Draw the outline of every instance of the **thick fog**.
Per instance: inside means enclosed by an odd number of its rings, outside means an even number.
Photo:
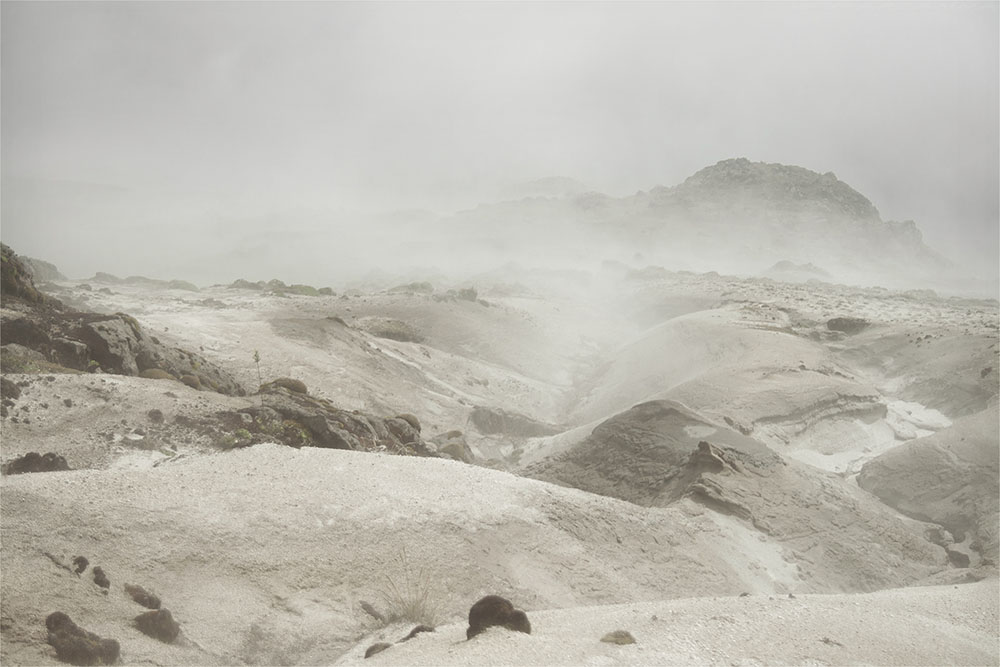
[[[872,200],[884,220],[914,220],[932,247],[989,277],[997,273],[1000,140],[998,136],[998,5],[994,3],[555,4],[167,3],[3,3],[2,10],[2,237],[15,251],[54,262],[72,278],[100,271],[205,282],[272,278],[326,284],[357,272],[429,265],[460,258],[429,231],[460,227],[454,212],[529,193],[524,183],[550,175],[576,179],[581,188],[619,197],[677,183],[704,167],[733,156],[829,171]]]

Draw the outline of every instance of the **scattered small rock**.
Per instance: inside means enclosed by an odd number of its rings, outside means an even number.
[[[417,635],[423,632],[435,632],[435,628],[425,624],[421,624],[416,626],[412,629],[408,635],[399,640],[400,643],[407,641],[411,639]]]
[[[89,562],[87,558],[83,556],[76,556],[73,560],[74,572],[78,575],[82,574],[85,571],[89,564]]]
[[[181,382],[197,390],[201,390],[202,386],[199,377],[189,374],[185,374],[180,377]]]
[[[147,412],[147,417],[152,423],[157,424],[161,424],[164,420],[164,416],[161,410],[157,409],[152,409]]]
[[[137,628],[145,634],[166,643],[173,643],[180,631],[180,627],[167,609],[159,609],[154,611],[145,612],[135,617],[134,621]]]
[[[70,408],[73,406],[73,401],[69,398],[67,398],[63,400],[63,405],[64,403],[65,407]]]
[[[294,393],[303,394],[309,394],[306,385],[301,381],[296,379],[285,377],[280,377],[262,386],[262,389],[275,386],[284,388]]]
[[[93,579],[96,584],[102,588],[106,589],[110,589],[110,581],[101,567],[98,566],[93,568]]]
[[[366,601],[361,601],[360,605],[365,612],[381,623],[386,623],[386,618],[382,614],[375,609],[373,605]]]
[[[384,642],[380,642],[370,646],[365,652],[365,657],[366,659],[391,647],[392,644]]]
[[[524,611],[515,609],[511,602],[499,596],[489,595],[480,599],[470,608],[469,617],[469,626],[467,630],[467,639],[470,639],[492,626],[501,626],[512,630],[531,634],[531,629],[530,623]]]
[[[620,645],[635,644],[636,642],[635,638],[627,630],[616,630],[606,634],[601,638],[600,642],[611,643]]]
[[[77,626],[64,612],[54,612],[46,618],[46,626],[48,630],[48,643],[56,649],[57,656],[61,661],[76,665],[111,665],[117,662],[120,652],[120,644],[115,640],[102,638]]]
[[[126,583],[124,586],[126,593],[137,603],[149,609],[156,610],[161,608],[161,601],[159,597],[149,592],[140,586]]]
[[[0,397],[8,399],[16,399],[20,397],[21,392],[19,387],[12,381],[4,377],[0,379]]]
[[[73,572],[72,568],[71,568],[63,563],[62,560],[51,553],[46,551],[41,553],[45,556],[57,566],[69,572]]]
[[[404,413],[396,416],[396,418],[401,419],[405,421],[417,432],[421,432],[421,425],[418,419],[415,415],[408,413]]]

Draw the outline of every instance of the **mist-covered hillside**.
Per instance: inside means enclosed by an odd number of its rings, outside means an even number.
[[[580,269],[604,260],[661,265],[670,269],[758,275],[779,263],[814,267],[810,275],[831,282],[898,287],[928,287],[945,291],[990,293],[990,281],[970,282],[962,268],[927,246],[916,223],[882,220],[874,203],[831,173],[821,174],[802,167],[755,162],[739,157],[701,169],[677,185],[656,187],[621,199],[590,190],[573,179],[554,177],[520,183],[502,193],[508,198],[452,214],[410,211],[383,214],[315,209],[291,209],[240,215],[245,206],[228,207],[231,213],[220,216],[216,211],[227,207],[201,198],[170,197],[160,192],[148,207],[141,193],[76,184],[33,181],[30,187],[5,187],[5,214],[26,221],[56,220],[71,230],[65,239],[31,238],[28,247],[49,246],[47,257],[60,265],[169,279],[179,275],[204,285],[254,275],[264,265],[294,281],[325,284],[332,279],[375,277],[386,270],[396,277],[425,275],[446,266],[452,274],[466,277],[513,262],[528,266]],[[104,238],[85,258],[72,255],[73,248]],[[185,226],[184,234],[163,235],[156,232],[166,223]],[[123,245],[134,249],[125,255],[112,250]],[[789,272],[771,275],[779,279],[794,278]]]

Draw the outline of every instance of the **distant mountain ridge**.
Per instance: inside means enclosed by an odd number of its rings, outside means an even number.
[[[822,174],[802,167],[732,158],[701,169],[676,186],[658,186],[621,199],[592,191],[483,204],[453,217],[452,235],[471,246],[515,253],[533,253],[555,263],[561,260],[605,259],[656,264],[675,269],[756,275],[779,262],[821,267],[834,282],[904,287],[930,286],[951,263],[926,245],[914,221],[883,221],[873,202],[831,172]]]
[[[656,198],[677,197],[686,200],[715,200],[732,204],[766,204],[788,212],[842,215],[859,220],[880,220],[879,212],[872,202],[830,172],[822,174],[800,167],[775,163],[751,162],[745,158],[724,160],[700,170],[679,185],[671,188],[657,187],[650,193]]]

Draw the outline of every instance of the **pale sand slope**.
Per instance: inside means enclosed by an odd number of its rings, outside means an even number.
[[[260,350],[262,379],[289,375],[305,382],[312,394],[331,400],[337,407],[387,414],[410,412],[419,416],[426,437],[454,429],[464,430],[475,448],[481,436],[467,424],[469,412],[477,405],[501,408],[551,422],[562,422],[574,379],[616,331],[628,325],[605,315],[594,315],[592,305],[567,303],[566,297],[489,297],[489,305],[461,300],[438,300],[428,295],[376,293],[349,297],[275,297],[247,290],[212,288],[196,293],[173,290],[154,290],[132,285],[113,285],[111,294],[81,290],[76,283],[61,284],[86,307],[107,312],[126,311],[162,340],[198,351],[230,370],[250,390],[259,384],[252,352]],[[393,318],[406,323],[425,338],[420,344],[374,337],[362,329],[365,319],[374,317]]]
[[[397,582],[427,581],[448,625],[431,641],[421,638],[397,663],[601,664],[612,654],[629,663],[733,662],[739,655],[763,663],[822,661],[832,662],[996,664],[996,581],[974,588],[936,588],[928,601],[917,591],[893,591],[874,597],[787,597],[774,591],[795,585],[795,569],[783,561],[781,548],[742,527],[738,521],[701,510],[686,500],[671,508],[650,509],[449,461],[263,445],[226,454],[191,458],[144,470],[93,470],[15,476],[2,478],[3,579],[0,583],[3,664],[53,664],[55,660],[45,641],[44,617],[61,609],[87,629],[122,642],[123,664],[327,664],[376,640],[376,624],[358,608],[362,599],[387,610],[379,595],[387,576]],[[531,612],[537,633],[529,638],[498,633],[455,649],[469,605],[486,593],[503,593]],[[183,627],[184,640],[169,646],[144,637],[129,625],[142,609],[124,597],[123,583],[138,583],[159,594]],[[104,568],[112,582],[111,594],[103,597],[86,572],[81,579],[53,564],[45,552],[66,563],[77,554]],[[595,639],[620,625],[633,632],[642,645],[612,650]],[[617,603],[619,608],[538,613],[533,610]],[[697,601],[655,602],[699,595],[730,597]],[[824,636],[845,646],[819,643]]]
[[[365,646],[360,645],[336,664],[400,665],[860,665],[997,665],[998,588],[996,579],[967,585],[902,589],[855,595],[800,595],[792,599],[785,597],[703,598],[530,612],[531,636],[496,627],[466,642],[464,622],[447,625],[364,659]],[[617,645],[598,641],[607,633],[619,629],[628,630],[637,642],[631,645]],[[386,641],[398,640],[399,632],[386,634]]]
[[[990,408],[979,413],[961,418],[951,427],[929,436],[911,441],[892,450],[867,463],[858,477],[859,485],[907,515],[935,522],[950,531],[958,542],[964,541],[993,562],[999,560],[998,531],[1000,527],[1000,486],[997,481],[1000,458],[997,445],[998,406],[995,402]]]
[[[445,620],[463,619],[472,601],[497,591],[532,609],[783,590],[809,590],[780,547],[734,520],[683,501],[671,507],[649,509],[500,472],[448,461],[263,444],[224,454],[190,457],[146,469],[84,470],[2,477],[2,500],[2,663],[7,664],[50,664],[54,659],[45,641],[44,618],[61,609],[88,630],[121,640],[125,664],[275,663],[317,664],[330,662],[372,629],[374,622],[359,609],[361,599],[385,608],[379,597],[388,577],[400,583],[413,576],[430,582]],[[170,647],[142,637],[128,623],[141,609],[123,596],[123,583],[139,584],[160,595],[183,627],[186,643]],[[113,584],[110,596],[103,597],[86,572],[81,579],[52,563],[46,552],[67,564],[78,554],[105,569]]]

